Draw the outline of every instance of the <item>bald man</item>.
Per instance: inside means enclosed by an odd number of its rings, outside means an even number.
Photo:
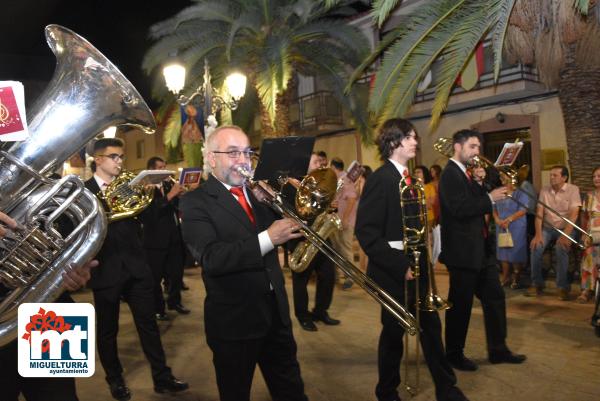
[[[271,209],[259,202],[245,185],[245,178],[239,173],[238,168],[250,169],[251,150],[248,137],[238,126],[223,126],[214,131],[208,139],[206,160],[211,172],[206,183],[183,196],[180,202],[183,220],[182,227],[184,240],[195,258],[200,262],[206,292],[204,320],[207,343],[212,351],[220,397],[222,401],[249,401],[253,374],[258,363],[273,400],[300,401],[306,400],[298,362],[296,356],[296,345],[292,332],[287,296],[275,246],[300,236],[298,225],[291,219],[278,219]]]

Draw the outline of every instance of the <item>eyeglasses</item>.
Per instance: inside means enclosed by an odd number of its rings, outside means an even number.
[[[106,155],[102,154],[98,155],[98,156],[110,158],[112,160],[116,162],[117,161],[120,159],[120,160],[124,161],[126,157],[124,154],[119,154],[113,153],[111,154]]]
[[[212,151],[212,153],[221,154],[227,154],[229,158],[233,159],[237,159],[241,156],[242,152],[246,158],[249,159],[256,154],[255,153],[255,152],[249,149],[248,150],[244,150],[242,151],[238,150],[228,151]]]

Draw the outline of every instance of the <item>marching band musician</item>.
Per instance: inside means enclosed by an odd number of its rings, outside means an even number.
[[[179,199],[185,190],[178,182],[172,183],[172,178],[168,177],[154,188],[154,196],[152,201],[143,217],[144,245],[148,261],[154,276],[155,313],[157,320],[167,320],[168,318],[165,312],[165,303],[161,287],[161,283],[164,277],[168,283],[168,292],[167,303],[168,309],[176,311],[180,314],[189,314],[190,310],[181,303],[181,292],[182,288],[185,251],[181,234],[178,206]],[[161,158],[156,156],[149,159],[146,167],[151,170],[162,170],[166,169],[166,162]]]
[[[18,401],[21,393],[26,401],[79,401],[76,392],[75,379],[71,377],[22,377],[18,372],[18,347],[16,339],[0,349],[0,387],[1,391],[0,398],[4,401]],[[63,279],[63,286],[66,291],[75,291],[86,285],[90,277],[90,270],[98,265],[98,261],[93,260],[79,266],[69,266],[62,275]],[[14,230],[17,226],[16,221],[0,211],[0,238],[5,236],[7,230]],[[64,303],[74,302],[68,293],[64,292],[55,302]],[[4,294],[5,289],[0,283],[0,300]]]
[[[441,228],[442,248],[440,259],[448,268],[450,283],[448,300],[453,306],[446,313],[446,352],[448,360],[454,368],[466,371],[477,371],[477,365],[464,355],[464,350],[474,295],[481,300],[484,319],[489,360],[492,363],[510,363],[517,364],[525,361],[526,355],[512,354],[505,342],[507,333],[505,295],[501,287],[494,255],[494,246],[491,246],[484,215],[492,213],[492,204],[497,200],[506,198],[506,187],[499,187],[487,193],[483,185],[485,171],[482,167],[477,174],[472,175],[465,167],[475,156],[479,155],[482,139],[478,131],[462,130],[453,135],[454,155],[448,162],[441,175],[439,187],[441,210]]]
[[[295,315],[303,329],[307,331],[318,331],[314,321],[320,321],[327,325],[340,325],[340,320],[332,318],[327,312],[331,304],[333,296],[335,281],[335,268],[334,263],[321,252],[317,252],[313,259],[305,270],[301,272],[292,271],[292,276],[294,309]],[[326,167],[322,164],[326,159],[326,155],[322,150],[321,152],[312,152],[307,173],[310,173],[316,169]],[[310,278],[313,272],[316,272],[316,280],[315,303],[312,313],[309,310],[309,299],[307,287]],[[296,189],[291,185],[284,186],[284,193],[289,200],[289,204],[293,206],[296,195]],[[302,241],[291,241],[287,244],[290,248],[290,252],[293,252],[295,247],[299,245]]]
[[[402,119],[390,119],[384,123],[376,140],[380,154],[384,164],[372,174],[366,182],[358,207],[355,233],[359,242],[369,259],[367,273],[378,285],[400,302],[404,299],[404,288],[407,282],[414,279],[411,265],[413,261],[404,253],[403,234],[403,218],[400,203],[399,185],[403,175],[407,175],[407,162],[415,157],[418,142],[417,133],[409,121]],[[441,335],[441,323],[437,312],[426,312],[420,311],[420,319],[422,332],[420,336],[423,353],[435,385],[436,399],[440,401],[463,401],[468,399],[456,385],[457,379],[451,367],[445,358]],[[383,325],[379,340],[378,351],[378,370],[379,378],[375,391],[378,401],[400,401],[397,389],[400,383],[400,364],[404,350],[402,338],[405,333],[404,329],[388,311],[382,308],[381,320]],[[420,259],[421,269],[420,283],[421,295],[425,296],[427,285],[427,257],[423,254]],[[409,298],[406,302],[414,315],[416,302],[414,291],[409,291]]]
[[[273,400],[307,401],[296,355],[296,343],[293,336],[283,276],[275,247],[301,235],[298,231],[299,225],[289,218],[278,219],[270,208],[258,201],[244,184],[245,178],[239,173],[238,168],[250,169],[252,153],[247,135],[238,126],[223,126],[216,129],[209,137],[206,143],[208,165],[213,172],[203,185],[183,196],[180,203],[184,239],[195,259],[200,262],[206,293],[204,308],[206,340],[212,351],[219,393],[221,401],[249,401],[254,370],[258,363]]]
[[[144,354],[150,363],[155,393],[172,393],[182,391],[188,388],[188,384],[174,377],[166,363],[166,359],[154,313],[153,278],[151,270],[146,261],[142,244],[140,223],[136,217],[130,217],[109,223],[105,240],[101,249],[97,256],[101,266],[93,271],[89,286],[93,289],[94,302],[97,315],[97,338],[99,358],[105,371],[111,394],[117,400],[129,400],[132,395],[122,376],[123,370],[118,356],[117,339],[119,320],[120,302],[122,298],[128,303],[137,329]],[[124,159],[122,139],[116,138],[102,138],[95,142],[93,149],[96,168],[93,177],[85,182],[85,186],[100,198],[102,204],[107,208],[101,194],[106,188],[120,173]]]

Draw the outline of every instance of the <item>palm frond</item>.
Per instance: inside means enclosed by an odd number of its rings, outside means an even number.
[[[151,72],[154,68],[163,63],[172,55],[174,49],[177,49],[184,62],[188,63],[189,54],[191,50],[204,53],[217,46],[225,46],[226,33],[216,27],[212,30],[198,32],[200,33],[188,32],[178,32],[162,38],[151,46],[147,51],[142,61],[142,69],[148,73]]]
[[[322,19],[308,23],[292,32],[290,40],[294,43],[309,41],[317,38],[324,39],[333,39],[333,42],[344,45],[356,52],[359,51],[363,52],[363,58],[367,55],[368,44],[367,39],[363,33],[352,26],[343,21],[338,21],[326,19]]]
[[[511,13],[514,7],[516,0],[504,0],[501,5],[496,20],[497,21],[492,34],[492,41],[494,61],[494,81],[497,83],[500,72],[502,61],[502,54],[504,46],[504,42],[509,23]]]
[[[461,0],[457,1],[449,0],[438,1],[424,6],[415,14],[411,20],[409,29],[406,34],[397,40],[393,47],[390,48],[385,57],[386,61],[378,70],[375,85],[375,91],[379,96],[373,97],[371,104],[371,109],[376,112],[380,110],[388,99],[393,88],[399,80],[399,76],[411,54],[419,52],[419,46],[424,43],[427,43],[428,38],[434,38],[431,34],[436,32],[436,28],[440,28],[440,24],[444,24],[450,19],[455,19],[454,15],[460,11],[468,0]],[[417,76],[416,79],[420,80],[423,76]],[[439,55],[439,51],[433,51]],[[440,43],[444,43],[443,38]]]
[[[230,2],[225,2],[218,0],[208,0],[201,3],[187,7],[174,16],[166,20],[157,23],[151,26],[149,32],[150,39],[158,39],[164,36],[171,34],[177,30],[179,26],[185,22],[192,20],[215,21],[219,21],[231,23],[233,19],[229,7]]]
[[[165,126],[163,133],[163,142],[165,146],[174,148],[177,147],[181,131],[181,117],[180,108],[178,104],[175,103],[171,105],[172,109],[171,109],[166,121]]]
[[[384,52],[388,47],[405,34],[408,28],[407,25],[402,24],[400,26],[386,34],[373,51],[359,65],[350,76],[346,89],[349,90],[350,86],[364,74],[367,70]]]
[[[441,115],[446,108],[451,91],[459,75],[464,68],[477,45],[485,36],[496,21],[496,17],[503,4],[503,0],[498,0],[485,4],[481,2],[475,2],[464,7],[464,16],[459,20],[449,21],[454,28],[455,32],[454,38],[444,51],[444,60],[438,76],[438,83],[436,86],[436,95],[432,109],[432,116],[430,122],[430,126],[433,130],[437,125]]]
[[[402,0],[375,0],[373,3],[373,10],[371,14],[374,23],[376,23],[378,27],[381,27],[393,9],[395,9],[400,1],[401,4]]]
[[[289,50],[286,38],[280,37],[269,37],[264,49],[256,72],[257,86],[257,90],[260,98],[268,111],[272,123],[275,119],[277,95],[283,93],[286,89],[287,85],[292,73],[292,68],[291,61],[289,57]]]

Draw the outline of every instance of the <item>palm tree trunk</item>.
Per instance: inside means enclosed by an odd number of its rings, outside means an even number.
[[[275,131],[271,122],[270,116],[264,104],[259,97],[259,107],[261,122],[261,130],[262,128],[261,137],[264,138],[269,138],[276,137]]]
[[[600,92],[595,88],[600,88],[600,66],[582,67],[573,61],[567,63],[565,67],[561,72],[561,78],[558,86],[560,102],[564,118],[571,176],[571,182],[576,185],[582,190],[589,190],[593,187],[591,178],[592,170],[600,164],[600,112]]]

